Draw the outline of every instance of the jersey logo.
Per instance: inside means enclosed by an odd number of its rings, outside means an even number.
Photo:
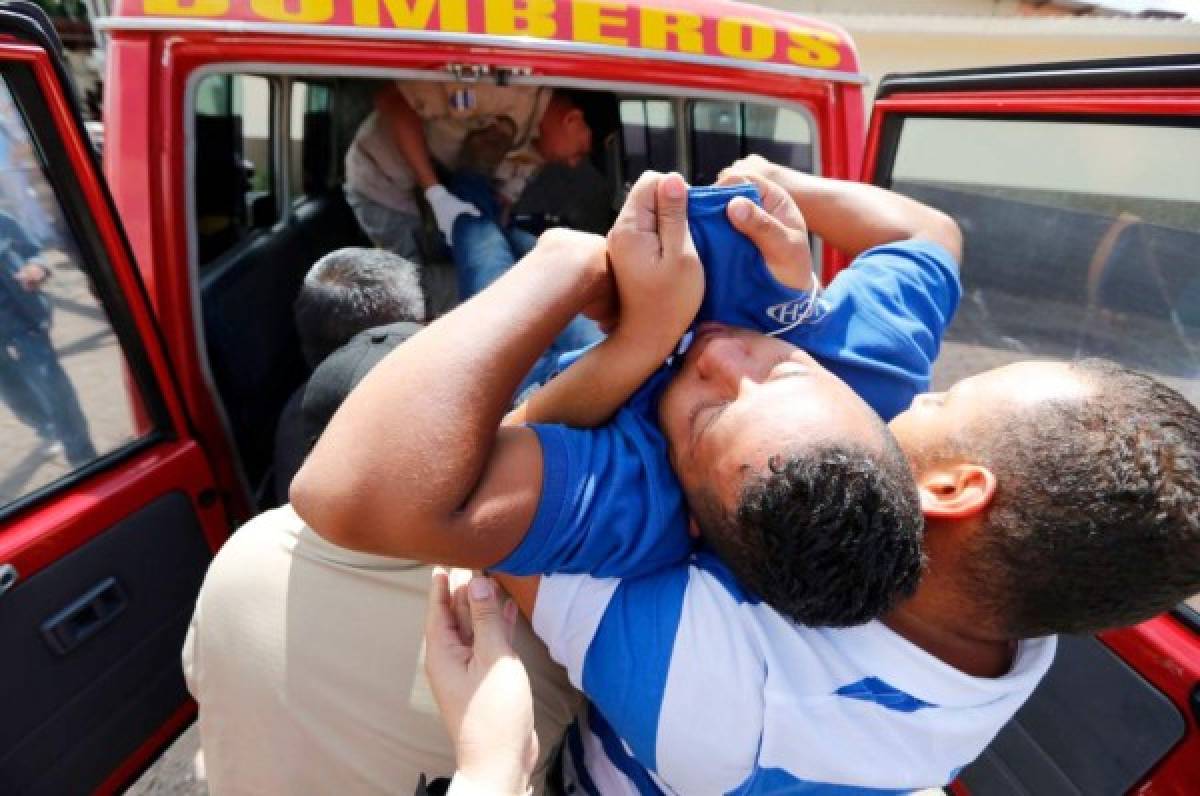
[[[810,297],[806,296],[768,307],[765,312],[771,319],[782,325],[789,325],[794,324],[801,320],[809,309]]]

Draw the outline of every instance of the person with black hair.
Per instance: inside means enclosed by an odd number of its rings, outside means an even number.
[[[416,264],[385,250],[354,247],[345,247],[323,255],[308,271],[293,305],[295,320],[303,354],[310,368],[314,368],[330,354],[365,329],[401,321],[423,323],[427,315]]]
[[[332,366],[320,367],[363,332],[377,328],[377,333],[362,338],[355,347],[338,358],[338,363],[350,363],[343,370],[354,371],[360,360],[375,363],[387,351],[412,334],[426,318],[425,301],[415,264],[397,255],[380,249],[345,247],[324,255],[308,270],[292,308],[302,353],[313,375],[295,391],[283,407],[276,428],[274,451],[274,497],[278,503],[286,503],[289,485],[324,425],[308,420],[306,395],[311,386],[319,389],[338,378]]]

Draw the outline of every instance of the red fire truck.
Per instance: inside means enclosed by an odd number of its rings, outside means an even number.
[[[1151,372],[1200,401],[1200,57],[1186,56],[893,76],[882,80],[867,133],[857,56],[846,33],[818,21],[721,0],[119,0],[101,27],[109,38],[104,173],[86,136],[53,29],[33,4],[19,0],[0,6],[0,138],[7,160],[0,178],[0,209],[56,245],[55,275],[38,288],[53,308],[53,350],[70,383],[58,397],[77,402],[86,422],[85,447],[39,436],[34,412],[0,389],[14,420],[5,426],[0,482],[0,792],[57,794],[120,789],[195,717],[178,666],[181,642],[207,561],[238,524],[274,502],[271,467],[274,426],[285,400],[307,376],[290,314],[307,266],[334,247],[367,243],[341,193],[342,157],[381,80],[450,80],[567,86],[611,97],[614,130],[600,164],[544,173],[545,184],[518,213],[541,222],[604,229],[630,183],[645,169],[676,170],[701,185],[738,156],[752,153],[828,176],[877,182],[937,206],[957,217],[966,235],[964,305],[948,336],[937,378],[943,383],[1008,360],[1100,354]],[[1200,787],[1200,621],[1183,605],[1140,626],[1063,642],[1055,667],[1028,705],[954,787],[959,793],[1195,793]],[[816,251],[826,280],[846,263],[821,244]]]

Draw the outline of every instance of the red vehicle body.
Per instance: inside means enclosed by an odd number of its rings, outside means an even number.
[[[981,231],[973,252],[972,234],[996,219],[1000,225],[1029,226],[1020,213],[1058,197],[1052,185],[965,192],[954,180],[921,177],[920,167],[932,161],[908,148],[910,127],[995,120],[1020,125],[1024,135],[1053,134],[1056,124],[1103,135],[1131,124],[1191,133],[1200,121],[1200,60],[1181,58],[902,77],[886,80],[865,131],[860,73],[853,44],[844,32],[815,20],[719,0],[121,0],[103,26],[109,37],[104,176],[85,137],[52,31],[42,17],[19,2],[0,8],[0,66],[123,356],[122,376],[134,418],[129,440],[0,508],[0,688],[13,708],[9,733],[0,730],[0,792],[116,791],[146,766],[195,716],[179,672],[179,645],[207,559],[245,518],[274,502],[270,496],[269,437],[283,400],[302,380],[289,311],[299,276],[321,252],[359,240],[341,201],[339,166],[366,78],[529,81],[612,93],[620,113],[619,135],[605,167],[597,172],[615,198],[641,167],[675,168],[697,183],[729,159],[765,148],[779,160],[842,179],[864,179],[912,193],[953,213],[967,229],[967,293],[994,243]],[[1200,783],[1200,638],[1187,607],[1134,627],[1079,640],[1017,733],[953,786],[958,793],[1033,792],[1071,786],[1081,791],[1194,792]],[[1176,318],[1178,311],[1106,304],[1116,272],[1112,247],[1125,246],[1128,223],[1159,247],[1182,243],[1171,224],[1098,222],[1096,240],[1085,241],[1083,278],[1053,300],[1084,318],[1070,333],[1087,343],[1114,317]],[[958,335],[956,353],[1006,350],[992,326]],[[1017,354],[1058,353],[1059,330],[1019,332]],[[1138,211],[1174,213],[1186,198],[1136,194]],[[818,253],[826,280],[846,263],[825,247]],[[977,295],[1024,299],[1005,284],[982,284]],[[1080,212],[1078,202],[1052,203],[1041,215]],[[1112,197],[1089,183],[1075,192]],[[1102,668],[1109,673],[1092,687],[1086,677]]]

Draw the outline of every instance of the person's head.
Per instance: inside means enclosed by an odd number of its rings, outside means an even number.
[[[294,304],[294,315],[303,353],[310,366],[314,367],[327,356],[363,330],[400,321],[422,323],[425,317],[424,302],[417,267],[411,262],[385,250],[348,247],[332,252],[319,259],[308,272]]]
[[[602,116],[604,97],[590,92],[565,89],[555,89],[539,125],[537,145],[539,152],[547,161],[564,164],[571,167],[577,166],[592,153],[594,140],[604,135],[605,122]]]
[[[1200,414],[1185,398],[1156,380],[1100,359],[1075,362],[1024,362],[988,371],[959,382],[946,392],[921,396],[890,425],[910,460],[928,522],[926,541],[933,567],[947,572],[949,590],[967,602],[961,607],[977,619],[981,632],[1012,639],[1059,633],[1086,633],[1137,622],[1155,615],[1200,591]]]
[[[881,420],[852,390],[803,351],[783,341],[746,330],[707,323],[700,328],[678,372],[662,396],[658,411],[674,468],[686,496],[696,532],[713,548],[743,585],[784,616],[808,625],[849,626],[876,618],[914,591],[922,570],[921,536],[923,527],[915,485],[904,456]]]

